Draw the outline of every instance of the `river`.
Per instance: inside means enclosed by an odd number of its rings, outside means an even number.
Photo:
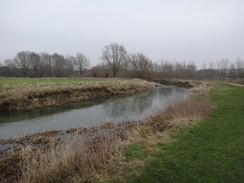
[[[133,120],[138,121],[144,119],[146,115],[152,114],[157,109],[164,109],[169,101],[173,100],[186,99],[189,95],[189,91],[188,89],[171,86],[169,87],[164,87],[156,88],[150,91],[140,94],[129,96],[106,98],[97,100],[74,103],[63,106],[50,107],[27,111],[4,112],[0,113],[0,139],[4,139],[23,136],[23,135],[50,130],[63,130],[68,128],[81,126],[84,127],[89,127],[97,125],[104,121],[110,121],[115,123],[119,123],[128,120]]]

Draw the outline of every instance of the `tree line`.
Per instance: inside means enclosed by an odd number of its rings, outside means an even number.
[[[204,63],[202,68],[198,70],[194,62],[184,62],[164,60],[158,63],[153,61],[143,53],[128,53],[124,46],[116,43],[112,43],[105,46],[102,50],[102,54],[100,58],[101,62],[93,67],[91,65],[90,59],[80,52],[78,52],[73,56],[69,55],[65,56],[55,53],[51,55],[47,53],[38,53],[27,51],[22,51],[16,54],[16,56],[12,59],[8,59],[4,61],[3,65],[0,65],[0,76],[5,77],[82,77],[114,77],[137,78],[150,80],[155,78],[162,79],[170,79],[174,78],[179,79],[214,79],[237,78],[244,78],[244,62],[241,58],[237,58],[235,62],[230,62],[229,59],[224,58],[215,64],[212,62]]]
[[[90,61],[83,53],[77,52],[75,56],[65,56],[55,53],[51,55],[47,53],[40,53],[38,54],[34,52],[26,51],[22,51],[18,53],[13,59],[8,59],[4,61],[4,65],[1,68],[0,76],[13,77],[70,77],[75,74],[81,76],[84,70],[90,67]]]

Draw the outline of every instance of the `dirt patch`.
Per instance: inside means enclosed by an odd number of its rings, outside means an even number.
[[[244,87],[244,85],[235,83],[224,82],[224,83],[229,84],[235,86]]]
[[[172,85],[180,87],[189,88],[193,87],[193,85],[188,81],[180,81],[166,80],[152,80],[155,82],[159,83],[163,85],[172,86]]]

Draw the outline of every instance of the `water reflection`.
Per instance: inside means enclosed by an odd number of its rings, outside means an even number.
[[[64,129],[79,126],[87,127],[98,124],[106,120],[119,123],[124,119],[137,120],[141,120],[148,114],[152,113],[153,109],[165,106],[168,101],[188,97],[188,90],[183,88],[173,87],[165,87],[163,88],[157,88],[148,92],[131,96],[123,97],[115,97],[108,99],[102,99],[94,101],[76,103],[63,106],[45,108],[37,110],[6,113],[0,113],[0,138],[9,138],[26,134],[40,132],[40,131],[56,129]]]
[[[49,107],[38,109],[31,110],[27,111],[23,111],[5,112],[0,112],[0,124],[2,123],[17,122],[23,120],[38,118],[43,116],[47,116],[59,113],[70,111],[77,109],[88,108],[105,102],[109,98],[104,98],[94,101],[86,101],[75,103],[67,104],[64,106],[59,106]]]
[[[114,101],[111,103],[107,103],[103,105],[103,107],[107,114],[109,114],[110,117],[115,118],[118,116],[127,116],[129,112],[130,113],[136,112],[139,113],[144,113],[145,110],[151,106],[152,106],[152,97],[151,92],[149,92],[144,94],[143,94],[132,97],[121,99]]]

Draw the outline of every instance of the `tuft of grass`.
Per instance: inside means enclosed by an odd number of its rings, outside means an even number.
[[[164,131],[170,129],[183,129],[187,127],[191,124],[195,122],[200,120],[201,118],[209,116],[211,114],[213,107],[211,103],[208,99],[204,99],[197,97],[191,97],[190,99],[177,101],[170,101],[167,106],[166,110],[162,111],[160,109],[153,115],[151,115],[147,117],[147,121],[150,125],[154,126],[155,130],[160,131]]]

